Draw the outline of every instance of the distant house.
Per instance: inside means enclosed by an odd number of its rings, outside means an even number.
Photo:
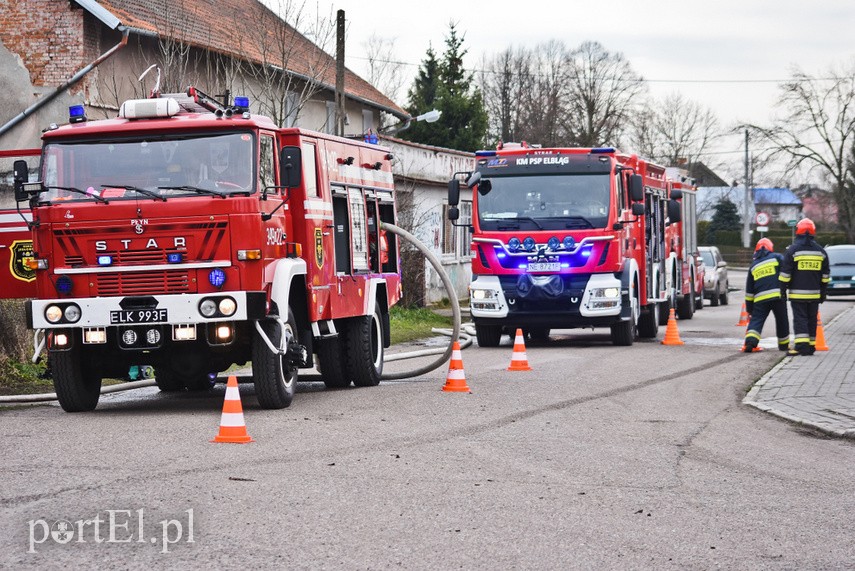
[[[685,168],[688,177],[694,180],[697,187],[723,187],[727,186],[727,182],[722,179],[705,164],[702,162],[689,163]]]
[[[802,211],[804,216],[810,218],[816,223],[825,229],[829,229],[838,225],[838,208],[832,193],[829,191],[807,185],[794,189],[794,191],[801,199],[803,207]]]
[[[802,218],[803,202],[788,188],[754,188],[754,206],[756,212],[764,212],[768,214],[772,223],[781,222],[786,222],[792,220],[798,220]]]

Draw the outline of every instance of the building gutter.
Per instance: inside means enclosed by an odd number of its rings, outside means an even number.
[[[129,29],[121,25],[116,19],[114,29],[122,32],[122,37],[119,43],[90,63],[81,69],[73,76],[53,91],[43,97],[9,121],[0,128],[0,136],[2,136],[25,119],[52,101],[61,94],[69,89],[80,81],[87,74],[104,61],[113,55],[127,44],[129,35]],[[96,15],[103,22],[102,18]]]

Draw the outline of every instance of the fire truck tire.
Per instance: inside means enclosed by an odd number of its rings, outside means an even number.
[[[532,341],[541,342],[546,342],[549,340],[550,328],[530,328],[525,331],[529,334],[528,335]]]
[[[476,324],[475,327],[477,340],[479,347],[498,347],[502,336],[502,327],[497,325]]]
[[[698,311],[704,309],[704,298],[703,291],[701,288],[701,291],[694,294],[695,300],[695,310]]]
[[[258,333],[254,331],[252,347],[252,363],[254,384],[259,405],[265,409],[280,409],[288,407],[291,403],[295,392],[298,373],[296,368],[291,370],[285,356],[272,353]],[[274,346],[279,346],[283,332],[289,339],[297,335],[296,319],[289,307],[284,333],[276,322],[271,320],[262,321],[261,326]]]
[[[662,310],[659,303],[650,303],[647,311],[642,311],[642,312],[639,318],[638,331],[639,336],[643,338],[655,338],[657,334],[660,323],[660,318]]]
[[[350,377],[347,373],[347,366],[343,359],[342,344],[342,332],[339,337],[334,339],[329,339],[317,342],[317,351],[319,362],[319,368],[324,383],[327,388],[336,389],[347,388],[351,383]]]
[[[377,386],[382,378],[384,346],[382,319],[377,307],[372,315],[353,318],[348,321],[342,345],[345,363],[355,386],[360,387]]]
[[[611,326],[611,339],[614,346],[632,346],[638,333],[638,302],[637,293],[632,297],[633,308],[631,312],[631,317],[629,320],[620,322]]]
[[[658,324],[661,326],[666,326],[669,318],[671,304],[670,300],[666,302],[660,302],[658,310]]]
[[[681,319],[686,319],[684,320],[692,319],[695,306],[694,291],[690,289],[689,293],[685,294],[677,303],[677,316]]]
[[[50,364],[55,391],[61,407],[67,412],[84,412],[94,410],[99,402],[101,383],[101,378],[89,369],[88,365],[83,363],[85,356],[78,345],[67,351],[50,351]]]
[[[184,381],[170,369],[166,367],[159,366],[155,370],[155,382],[158,388],[162,392],[176,392],[183,391],[185,387]]]

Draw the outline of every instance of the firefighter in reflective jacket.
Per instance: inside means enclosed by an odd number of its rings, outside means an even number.
[[[790,351],[790,355],[812,355],[815,351],[816,334],[819,306],[825,300],[827,285],[830,280],[830,275],[828,257],[825,251],[814,239],[816,232],[814,222],[806,218],[797,223],[795,241],[788,249],[783,260],[779,277],[782,291],[789,289],[789,297],[793,314],[794,349]]]
[[[770,311],[774,314],[779,351],[787,351],[789,347],[789,323],[785,299],[782,295],[779,279],[780,270],[783,257],[775,253],[773,243],[767,238],[762,238],[757,242],[752,263],[748,272],[745,291],[745,299],[746,311],[752,315],[746,332],[743,351],[747,353],[753,352],[758,346],[763,328]]]

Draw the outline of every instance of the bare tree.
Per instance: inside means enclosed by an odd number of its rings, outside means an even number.
[[[844,68],[830,68],[825,78],[817,78],[795,68],[790,79],[779,86],[780,94],[776,107],[782,112],[772,122],[770,126],[748,125],[749,129],[769,148],[767,154],[769,158],[785,160],[787,172],[793,172],[803,167],[817,171],[831,182],[838,211],[839,221],[849,241],[855,241],[855,187],[846,184],[847,155],[855,144],[855,61]]]
[[[586,41],[571,53],[569,64],[569,90],[568,113],[564,124],[571,144],[581,146],[595,146],[603,144],[617,144],[627,129],[634,110],[639,104],[638,98],[647,90],[642,77],[634,72],[630,64],[621,53],[610,53],[598,42]]]
[[[368,62],[368,76],[366,80],[393,101],[399,103],[406,77],[403,71],[404,64],[395,59],[396,47],[396,37],[387,38],[373,33],[363,45]]]
[[[525,101],[532,86],[532,54],[528,49],[510,47],[490,59],[484,61],[480,84],[489,119],[488,138],[500,141],[519,141],[530,135],[523,136],[523,117]]]
[[[335,38],[335,20],[331,17],[323,17],[320,13],[310,16],[303,12],[302,6],[288,0],[280,0],[274,5],[275,11],[258,4],[251,12],[242,14],[235,21],[235,38],[239,45],[240,57],[251,61],[257,59],[257,64],[247,66],[248,80],[246,85],[262,113],[267,115],[278,125],[292,124],[307,101],[324,87],[324,79],[332,76],[334,60],[325,52]],[[309,46],[305,41],[299,41],[301,36],[311,40],[313,45]]]
[[[648,101],[634,119],[633,123],[631,147],[649,159],[671,166],[696,163],[712,142],[721,135],[715,114],[710,110],[693,101],[687,99],[680,93],[674,92],[659,100],[653,99]]]

